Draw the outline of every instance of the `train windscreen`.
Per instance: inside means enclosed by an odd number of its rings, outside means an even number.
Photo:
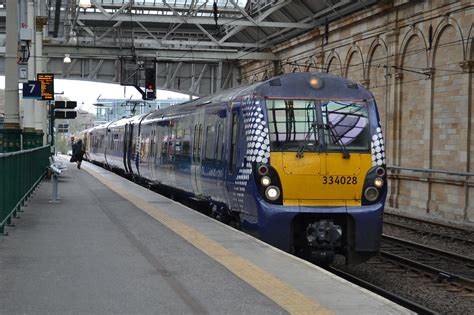
[[[285,99],[266,99],[270,139],[272,151],[298,151],[303,150],[308,152],[339,151],[368,151],[370,147],[370,140],[367,102],[356,102],[333,100],[307,100]]]

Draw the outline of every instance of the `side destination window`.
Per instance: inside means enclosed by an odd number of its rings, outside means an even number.
[[[229,170],[232,175],[235,171],[237,159],[237,141],[238,133],[239,119],[238,112],[233,112],[232,116],[232,120],[231,141],[231,145],[229,161],[230,165]]]

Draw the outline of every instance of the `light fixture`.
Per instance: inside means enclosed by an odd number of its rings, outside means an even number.
[[[93,5],[91,5],[91,1],[89,0],[80,0],[79,3],[79,7],[85,9],[89,8]]]
[[[265,190],[265,194],[267,198],[268,199],[272,201],[273,201],[277,200],[280,196],[280,191],[278,187],[274,186],[270,186]]]
[[[72,45],[76,45],[77,43],[77,37],[76,32],[72,31],[70,33],[69,44]]]
[[[271,179],[267,176],[263,176],[261,179],[261,185],[265,187],[270,185],[271,183]]]
[[[384,182],[382,178],[377,177],[374,181],[374,186],[380,189],[384,184]]]
[[[63,62],[67,64],[71,63],[71,59],[69,54],[65,54],[65,56],[63,60]]]

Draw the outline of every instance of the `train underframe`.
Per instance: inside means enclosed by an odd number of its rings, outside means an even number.
[[[293,249],[295,254],[305,259],[321,265],[328,265],[332,263],[336,255],[343,255],[346,259],[346,264],[356,264],[361,263],[371,258],[378,251],[356,251],[356,223],[350,215],[346,214],[317,215],[313,214],[305,214],[303,215],[297,215],[293,221],[292,229],[293,231]]]
[[[380,246],[380,240],[382,232],[383,202],[368,206],[350,207],[305,207],[270,205],[260,202],[262,218],[265,218],[260,223],[262,233],[259,235],[263,240],[283,250],[291,252],[300,257],[318,264],[325,265],[332,263],[336,255],[344,256],[346,264],[357,264],[366,261],[378,253]]]

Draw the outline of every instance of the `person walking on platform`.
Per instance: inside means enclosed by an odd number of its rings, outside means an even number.
[[[77,167],[79,170],[83,159],[84,153],[85,153],[82,141],[81,139],[77,140],[79,141],[73,142],[72,147],[72,156],[70,160],[70,162],[77,162]]]

